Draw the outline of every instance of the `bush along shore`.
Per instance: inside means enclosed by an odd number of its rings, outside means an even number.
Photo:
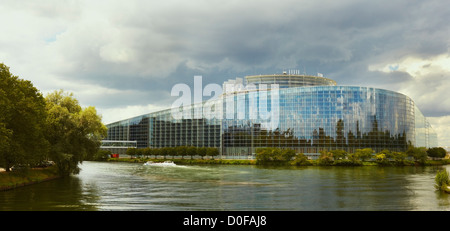
[[[247,165],[263,165],[286,166],[424,166],[443,165],[450,164],[450,159],[441,158],[437,159],[433,157],[427,156],[426,149],[420,148],[411,148],[406,152],[391,152],[386,149],[376,154],[371,148],[362,149],[358,149],[353,153],[348,153],[342,150],[324,150],[320,152],[320,156],[316,160],[312,160],[302,153],[296,153],[291,149],[269,148],[258,148],[255,160],[235,159],[215,159],[211,157],[207,159],[189,158],[176,159],[165,156],[158,158],[150,158],[141,155],[136,158],[104,158],[110,161],[135,162],[144,163],[147,161],[160,162],[168,160],[172,160],[176,164],[183,164],[187,165],[198,164],[224,164]]]
[[[435,179],[435,188],[440,191],[447,192],[445,193],[450,193],[450,179],[449,174],[447,170],[442,170],[437,172]]]
[[[29,185],[59,178],[62,176],[58,172],[56,165],[51,167],[43,168],[32,168],[28,169],[26,168],[19,170],[8,172],[0,172],[0,191],[10,190],[15,188]]]

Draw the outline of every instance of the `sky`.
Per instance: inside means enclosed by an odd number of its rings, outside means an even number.
[[[169,108],[177,97],[171,96],[171,88],[178,83],[193,84],[194,76],[202,76],[204,85],[211,83],[221,84],[226,80],[249,75],[280,73],[284,70],[297,69],[304,73],[312,75],[320,73],[342,85],[376,87],[400,92],[410,97],[428,119],[438,134],[440,146],[450,146],[450,135],[447,131],[450,127],[450,45],[450,8],[447,0],[429,0],[425,1],[407,0],[392,1],[330,0],[257,0],[234,1],[202,0],[179,1],[175,0],[153,1],[145,0],[109,1],[41,0],[0,0],[0,62],[10,67],[10,71],[15,75],[31,81],[44,95],[59,89],[73,93],[83,107],[95,106],[105,124],[143,114]]]

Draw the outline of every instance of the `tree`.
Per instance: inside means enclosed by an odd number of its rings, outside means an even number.
[[[442,158],[446,156],[446,150],[444,148],[440,147],[432,147],[434,148],[429,148],[427,151],[427,155],[433,158]]]
[[[289,161],[293,159],[291,158],[294,158],[296,154],[294,150],[290,149],[282,149],[284,150],[279,150],[280,154],[280,160],[283,161]]]
[[[294,150],[290,149],[283,149],[271,147],[268,147],[264,148],[258,148],[256,151],[256,158],[258,162],[266,163],[267,162],[284,162],[291,161],[296,155]]]
[[[157,159],[159,154],[160,156],[161,154],[161,148],[153,148],[152,153],[155,157],[155,159]]]
[[[146,148],[144,148],[143,153],[143,155],[147,158],[152,155],[153,155],[153,149],[152,149],[148,147]]]
[[[219,155],[219,150],[216,148],[212,147],[208,147],[206,153],[207,156],[211,156],[212,158],[213,159],[215,158],[213,157]]]
[[[111,155],[112,154],[111,151],[107,150],[104,150],[100,149],[93,157],[92,159],[88,159],[88,160],[103,161],[108,159]]]
[[[331,165],[333,162],[333,157],[331,152],[325,150],[321,150],[323,151],[320,151],[320,155],[318,161],[321,165]]]
[[[50,144],[49,156],[55,162],[58,167],[59,173],[63,175],[75,174],[79,173],[79,169],[78,165],[88,156],[94,155],[98,150],[102,140],[106,135],[107,128],[101,123],[101,116],[98,115],[94,107],[88,107],[84,109],[80,106],[78,100],[74,99],[73,94],[60,90],[46,95],[47,121],[47,139]]]
[[[191,156],[191,159],[193,159],[193,156],[197,154],[197,148],[193,146],[188,146],[190,147],[187,147],[186,151],[187,155]]]
[[[358,155],[355,153],[351,153],[347,155],[348,160],[349,160],[354,163],[359,163],[360,161]]]
[[[132,157],[135,155],[136,155],[136,148],[127,148],[126,153],[128,155]]]
[[[49,144],[45,138],[46,120],[47,116],[46,107],[46,103],[42,95],[33,85],[30,81],[21,79],[11,74],[8,67],[0,62],[0,166],[4,168],[8,171],[12,166],[16,165],[31,166],[38,163],[43,160],[47,159]]]
[[[427,155],[426,148],[422,147],[414,147],[410,146],[406,152],[406,153],[408,156],[412,156],[416,162],[420,163],[421,164],[425,163],[426,159],[427,159]]]
[[[377,153],[378,154],[384,154],[386,158],[393,158],[393,156],[392,152],[387,149],[383,149],[383,150]]]
[[[403,165],[406,159],[407,155],[405,152],[391,152],[391,155],[394,161],[398,164]]]
[[[177,155],[182,157],[183,160],[184,158],[184,156],[187,155],[187,147],[185,146],[179,146],[175,148],[176,150]]]
[[[307,156],[302,153],[298,153],[295,157],[293,161],[290,163],[293,165],[301,166],[306,165],[311,165],[311,164],[308,160]]]
[[[386,158],[386,154],[382,153],[379,153],[375,155],[375,159],[378,164],[383,165],[388,165],[389,163],[389,161],[387,157]]]
[[[267,162],[272,160],[271,149],[272,148],[258,148],[256,151],[256,158],[258,162],[263,162],[261,163]]]
[[[167,147],[163,147],[162,149],[161,147],[159,154],[163,156],[164,159],[166,159],[166,156],[169,155],[169,149],[171,148]]]
[[[142,158],[142,157],[144,154],[144,150],[141,148],[137,148],[135,151],[135,156],[136,154],[137,158]]]
[[[372,154],[375,152],[370,148],[366,148],[364,149],[357,149],[355,153],[356,156],[363,161],[372,157]]]
[[[347,152],[344,150],[338,149],[336,150],[332,150],[330,151],[332,154],[334,160],[344,159],[347,155]]]
[[[207,152],[207,148],[205,147],[198,147],[197,149],[197,153],[201,158],[202,160],[205,155],[206,157]]]
[[[173,147],[168,147],[167,151],[168,149],[168,155],[172,156],[172,159],[174,159],[174,156],[177,155],[177,152],[175,148]]]

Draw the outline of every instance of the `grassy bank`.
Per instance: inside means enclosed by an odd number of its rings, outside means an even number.
[[[16,188],[17,187],[24,186],[45,181],[61,177],[57,173],[56,167],[49,167],[47,168],[29,169],[22,171],[0,172],[0,191],[2,191]]]
[[[374,161],[362,161],[354,162],[346,160],[341,160],[324,163],[318,160],[308,160],[301,163],[296,162],[292,161],[283,161],[263,162],[255,160],[226,159],[170,159],[136,158],[111,158],[107,160],[110,162],[122,162],[145,163],[146,161],[161,162],[169,160],[172,161],[176,164],[184,165],[209,164],[237,165],[261,165],[284,166],[352,166],[416,166],[420,165],[425,166],[434,166],[445,165],[450,164],[450,159],[434,160],[428,160],[424,163],[420,164],[413,161],[405,161],[401,163],[393,162],[385,162],[381,163]]]

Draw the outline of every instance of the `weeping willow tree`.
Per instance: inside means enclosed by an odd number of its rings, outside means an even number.
[[[95,107],[82,108],[79,104],[78,100],[73,97],[73,94],[60,90],[46,95],[47,110],[48,114],[47,119],[47,139],[50,144],[49,156],[55,162],[58,167],[60,174],[64,175],[75,174],[79,174],[79,170],[78,164],[88,157],[92,156],[99,150],[100,142],[106,135],[107,128],[101,123],[101,118],[97,113]]]

